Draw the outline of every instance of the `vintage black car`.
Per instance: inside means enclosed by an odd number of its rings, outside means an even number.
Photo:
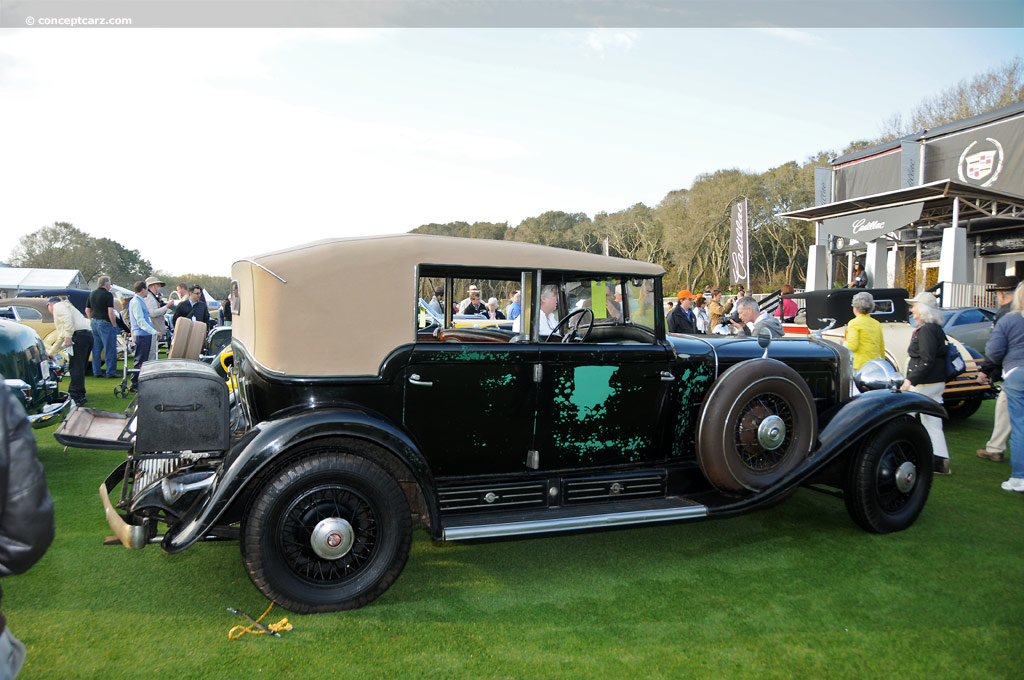
[[[692,336],[666,337],[661,298],[663,269],[657,265],[513,242],[404,235],[326,241],[243,260],[233,266],[241,301],[231,329],[238,402],[231,413],[226,383],[206,364],[180,360],[154,362],[142,368],[137,405],[123,414],[79,408],[61,427],[57,440],[72,446],[124,449],[128,457],[99,488],[109,524],[123,544],[134,549],[155,541],[171,554],[210,538],[237,538],[252,581],[269,599],[297,612],[360,608],[394,583],[407,560],[413,525],[421,525],[438,541],[492,538],[730,516],[777,502],[803,484],[839,491],[853,520],[868,531],[883,533],[909,528],[923,509],[932,482],[932,448],[916,414],[945,415],[941,406],[919,395],[883,389],[859,394],[848,349],[821,338],[775,340]],[[457,327],[448,311],[443,324],[420,330],[417,300],[441,281],[447,289],[522,290],[522,313],[513,329]],[[294,300],[322,300],[323,306],[295,305]]]
[[[22,404],[33,427],[42,428],[58,424],[69,410],[72,402],[66,393],[60,392],[61,367],[48,357],[42,340],[37,332],[26,325],[0,318],[0,373],[4,378],[5,387],[14,393]]]

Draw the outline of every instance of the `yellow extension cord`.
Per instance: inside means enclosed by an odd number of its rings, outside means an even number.
[[[255,635],[267,634],[266,631],[255,628],[255,624],[251,624],[247,626],[239,625],[232,628],[228,634],[229,639],[233,640],[241,638],[244,634],[249,633]],[[275,623],[266,626],[270,631],[275,632],[290,631],[293,627],[286,617]],[[255,621],[258,623],[268,614],[275,604],[272,602],[261,616]]]

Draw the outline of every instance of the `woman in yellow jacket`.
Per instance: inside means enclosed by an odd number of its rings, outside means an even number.
[[[852,351],[854,358],[853,370],[859,370],[867,361],[878,358],[884,358],[885,350],[881,325],[877,320],[870,316],[875,307],[872,295],[866,292],[859,292],[852,298],[852,306],[855,317],[848,325],[846,331],[846,346]]]

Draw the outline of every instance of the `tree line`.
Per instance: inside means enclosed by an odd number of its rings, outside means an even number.
[[[230,286],[230,277],[188,273],[177,275],[155,270],[150,261],[144,258],[138,250],[128,249],[111,239],[92,237],[67,222],[56,222],[20,238],[12,253],[11,265],[17,267],[67,269],[80,271],[88,282],[93,282],[101,275],[110,276],[113,283],[130,288],[134,282],[155,275],[171,287],[180,282],[200,285],[218,300],[227,297]]]

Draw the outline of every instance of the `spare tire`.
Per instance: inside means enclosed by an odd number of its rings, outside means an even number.
[[[696,441],[698,462],[706,478],[719,489],[732,492],[757,491],[766,488],[797,468],[811,453],[817,434],[817,414],[812,394],[806,383],[794,369],[779,361],[771,359],[752,359],[734,365],[723,373],[706,396],[702,405]]]

